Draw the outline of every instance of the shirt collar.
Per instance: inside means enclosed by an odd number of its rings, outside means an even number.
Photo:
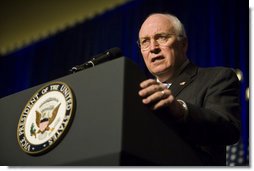
[[[156,78],[156,80],[158,83],[162,83],[164,85],[168,88],[172,85],[172,83],[160,82],[158,78]]]

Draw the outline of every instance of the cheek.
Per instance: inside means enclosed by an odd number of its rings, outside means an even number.
[[[141,52],[145,63],[146,63],[147,66],[149,64],[148,60],[149,62],[149,53],[145,52]]]
[[[174,48],[168,48],[167,51],[166,50],[164,54],[166,55],[164,55],[166,58],[167,64],[169,65],[174,63],[175,61],[176,52]]]

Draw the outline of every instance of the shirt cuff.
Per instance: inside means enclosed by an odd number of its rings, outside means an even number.
[[[187,104],[182,100],[181,99],[177,99],[177,100],[182,106],[184,110],[184,115],[183,119],[185,120],[187,116],[189,111],[188,108]]]

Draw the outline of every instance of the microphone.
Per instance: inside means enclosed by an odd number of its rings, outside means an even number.
[[[115,48],[112,48],[108,50],[93,57],[92,58],[92,59],[80,65],[75,66],[70,69],[71,72],[74,73],[79,71],[82,70],[92,67],[93,67],[98,64],[101,63],[111,60],[115,59],[116,58],[121,57],[122,55],[121,49],[117,47],[113,47]]]

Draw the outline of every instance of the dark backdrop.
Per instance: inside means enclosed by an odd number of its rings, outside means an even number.
[[[249,8],[247,0],[139,0],[135,1],[131,1],[124,5],[76,25],[57,34],[28,46],[22,49],[6,55],[0,58],[0,72],[1,76],[0,93],[0,98],[28,88],[69,74],[68,70],[73,66],[85,62],[93,56],[115,46],[122,48],[124,56],[131,59],[145,70],[143,61],[136,42],[138,35],[139,27],[147,15],[154,12],[168,12],[177,16],[183,23],[186,29],[189,41],[188,57],[193,62],[202,67],[213,66],[223,66],[240,69],[243,73],[244,78],[241,84],[242,93],[241,97],[242,109],[242,133],[245,156],[246,159],[248,148],[248,115],[249,111],[248,102],[245,97],[245,91],[249,84]]]

